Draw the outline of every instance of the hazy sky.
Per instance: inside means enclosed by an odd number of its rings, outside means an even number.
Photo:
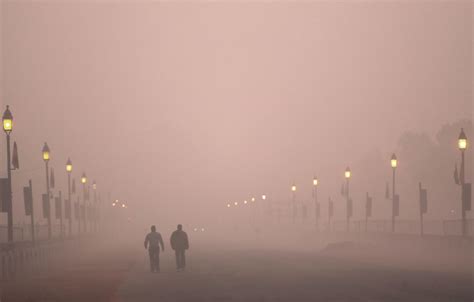
[[[315,172],[328,186],[323,191],[325,196],[339,189],[343,169],[375,148],[388,156],[396,146],[398,136],[405,130],[425,131],[433,136],[442,124],[472,116],[472,5],[470,1],[314,2],[243,3],[233,2],[155,2],[125,3],[82,1],[1,1],[2,68],[1,103],[11,105],[15,120],[14,140],[19,144],[22,170],[14,173],[17,198],[22,202],[19,188],[32,178],[38,195],[44,191],[44,165],[41,159],[41,147],[46,140],[50,146],[58,184],[65,190],[64,165],[69,155],[74,162],[76,176],[84,171],[115,197],[129,201],[135,207],[147,203],[164,209],[158,216],[179,208],[198,216],[231,200],[238,200],[265,192],[281,199],[289,196],[289,186],[293,181],[302,186],[302,194],[309,199],[311,178]]]

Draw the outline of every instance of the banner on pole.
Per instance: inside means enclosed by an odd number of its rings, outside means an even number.
[[[71,219],[71,204],[70,200],[65,200],[65,218],[67,219]]]
[[[42,194],[42,202],[43,214],[43,218],[47,219],[48,218],[50,217],[50,202],[48,194]]]
[[[9,195],[8,179],[6,178],[1,178],[0,181],[0,193],[1,203],[0,201],[1,212],[8,212],[10,207],[9,206],[9,198],[8,193]]]
[[[56,197],[55,200],[55,213],[56,219],[60,219],[62,216],[62,202],[60,198],[61,197]]]
[[[367,195],[366,202],[366,217],[371,217],[372,213],[372,198]]]
[[[32,201],[33,203],[32,191],[30,187],[23,187],[24,199],[25,215],[27,216],[31,215],[32,211]]]
[[[427,190],[425,189],[421,189],[420,192],[420,209],[422,214],[426,214],[428,209],[428,203],[427,194]]]
[[[80,203],[76,202],[74,204],[74,216],[76,220],[79,220],[80,218],[80,211],[79,204]]]

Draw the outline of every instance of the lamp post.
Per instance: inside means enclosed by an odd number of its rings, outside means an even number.
[[[350,179],[352,175],[351,171],[349,167],[347,167],[344,174],[346,181],[346,191],[345,189],[346,197],[346,229],[348,233],[349,231],[349,227],[350,211],[349,213],[350,196],[349,189]]]
[[[94,198],[93,203],[94,201],[93,212],[93,217],[92,217],[94,221],[94,231],[97,231],[97,185],[95,180],[94,179],[92,186],[94,194]]]
[[[467,149],[468,145],[467,137],[462,127],[460,134],[458,138],[458,147],[461,152],[461,163],[460,178],[461,192],[463,193],[465,184],[465,150]],[[463,236],[467,236],[466,214],[466,206],[464,202],[463,198],[461,198],[462,214],[462,232]]]
[[[71,190],[71,174],[73,169],[72,162],[69,157],[66,164],[66,170],[68,177],[68,200],[69,208],[68,206],[69,214],[68,212],[69,218],[69,235],[71,238],[72,234],[72,209]]]
[[[49,171],[50,151],[49,147],[45,141],[42,151],[42,153],[43,159],[45,163],[46,175],[46,192],[47,200],[46,198],[47,203],[47,207],[46,207],[48,211],[47,215],[48,225],[48,238],[51,239],[52,237],[51,215],[50,206],[50,186]]]
[[[296,191],[297,189],[295,184],[294,183],[291,187],[292,194],[292,198],[293,214],[292,219],[293,225],[296,221],[297,210],[296,205]]]
[[[11,167],[11,162],[10,139],[10,135],[13,129],[13,117],[8,105],[7,105],[3,115],[3,128],[6,134],[7,146],[7,182],[8,190],[7,194],[8,200],[6,201],[8,206],[8,242],[11,243],[13,242],[13,215],[12,192]]]
[[[83,173],[81,177],[81,181],[83,189],[83,196],[84,202],[83,200],[84,206],[84,210],[83,221],[84,227],[83,225],[84,231],[85,233],[87,229],[86,222],[86,189],[87,177],[85,173]]]
[[[392,154],[391,161],[390,160],[393,173],[393,176],[392,181],[393,179],[392,188],[392,232],[396,231],[395,230],[395,218],[396,212],[395,214],[396,200],[396,186],[395,188],[396,182],[396,169],[398,165],[398,161],[396,155],[394,154]]]
[[[313,193],[315,212],[315,221],[317,231],[319,228],[319,222],[318,224],[319,216],[319,208],[317,191],[318,183],[318,179],[319,178],[315,177],[313,179]]]

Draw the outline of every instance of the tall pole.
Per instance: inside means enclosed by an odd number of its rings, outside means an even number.
[[[36,239],[34,220],[34,207],[33,198],[31,201],[31,214],[30,216],[31,220],[31,224],[32,242],[34,246]],[[30,191],[31,193],[33,192],[32,187],[32,182],[33,181],[29,180],[29,185]]]
[[[424,234],[423,217],[423,207],[422,203],[423,201],[421,197],[422,197],[422,185],[420,181],[419,185],[420,203],[420,235],[423,236]]]
[[[93,188],[94,194],[94,207],[93,205],[94,212],[93,217],[92,217],[94,221],[94,231],[97,232],[97,198],[96,189],[95,187]]]
[[[315,214],[315,224],[316,230],[319,230],[319,220],[318,213],[319,215],[318,206],[318,197],[317,193],[318,193],[317,187],[318,183],[317,184],[318,180],[315,178],[313,181],[313,188],[314,204],[315,210],[314,208]]]
[[[77,196],[77,206],[78,214],[77,212],[78,222],[78,236],[81,232],[82,230],[81,221],[82,217],[82,212],[80,206],[81,202],[80,201],[80,194],[76,194]]]
[[[346,231],[349,232],[349,219],[350,215],[349,210],[350,197],[349,192],[349,177],[347,177],[346,180]]]
[[[293,210],[292,221],[294,225],[296,222],[297,209],[296,204],[296,190],[294,186],[293,185],[292,192],[292,198]]]
[[[50,188],[49,169],[49,161],[45,161],[46,175],[46,192],[48,205],[47,206],[48,211],[47,215],[48,227],[48,239],[51,239],[52,237],[52,233],[51,216],[51,212],[50,207],[51,209],[50,202]]]
[[[391,218],[392,224],[392,232],[396,231],[395,230],[395,201],[396,191],[395,187],[396,181],[395,182],[396,174],[396,169],[397,168],[393,167],[393,175],[392,192],[392,220]]]
[[[8,189],[8,223],[8,242],[11,243],[13,242],[13,213],[12,194],[12,190],[11,169],[11,161],[10,140],[10,135],[11,134],[7,133],[7,161]]]
[[[60,235],[62,239],[64,235],[63,228],[64,228],[63,224],[63,220],[62,197],[61,191],[59,191],[58,194],[59,194],[58,196],[60,205],[59,210],[60,208]]]
[[[86,188],[85,183],[83,183],[83,203],[84,207],[83,224],[83,228],[84,232],[87,232],[86,219]]]
[[[461,151],[461,175],[460,179],[461,185],[461,196],[463,196],[464,189],[465,183],[465,153],[463,148]],[[461,201],[462,209],[462,234],[464,237],[467,236],[467,232],[466,215],[466,207],[463,200]]]
[[[69,237],[72,237],[72,206],[73,204],[71,198],[71,176],[69,171],[68,174],[68,195],[69,213],[69,222],[68,220],[69,228]]]

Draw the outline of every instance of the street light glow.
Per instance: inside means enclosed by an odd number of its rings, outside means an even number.
[[[391,166],[392,168],[396,168],[398,164],[397,158],[395,154],[392,154],[391,161]]]
[[[238,202],[234,202],[234,205],[237,206],[238,206]]]
[[[296,192],[296,185],[292,185],[291,190],[291,191]]]
[[[3,115],[3,127],[4,131],[8,134],[12,131],[13,123],[13,117],[10,110],[9,111],[9,107],[7,104],[6,109]]]
[[[81,178],[81,182],[82,184],[86,184],[87,182],[87,177],[85,173],[83,173]]]
[[[316,186],[318,185],[318,179],[315,177],[313,180],[313,185]]]
[[[69,158],[66,164],[66,171],[69,173],[71,173],[73,168],[72,165],[72,163],[70,159]]]
[[[345,171],[345,174],[344,175],[346,179],[352,178],[351,177],[351,171],[349,167],[347,167]]]
[[[50,151],[49,147],[45,141],[42,151],[43,159],[46,162],[50,160]]]
[[[464,132],[463,128],[462,127],[458,140],[458,148],[463,151],[467,149],[467,138],[465,133]]]
[[[244,200],[244,204],[247,204],[247,200]]]
[[[97,185],[95,181],[94,180],[92,186],[94,191],[95,190],[97,189]]]
[[[262,195],[262,200],[266,200],[266,195],[264,195],[266,194]]]

